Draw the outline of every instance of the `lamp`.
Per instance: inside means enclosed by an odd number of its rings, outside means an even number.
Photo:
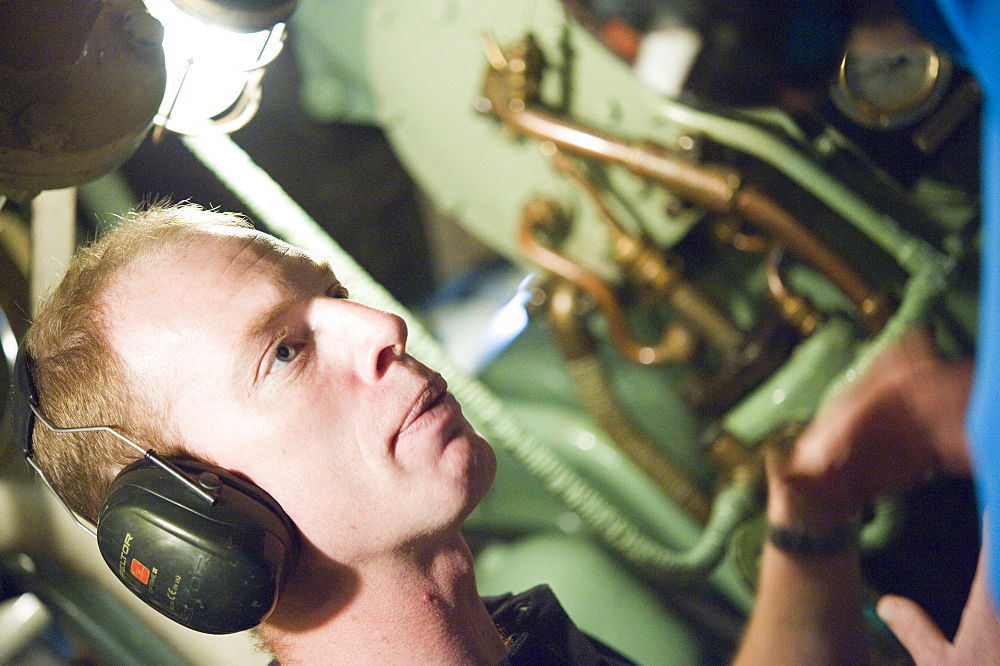
[[[244,125],[257,110],[264,67],[281,51],[285,20],[297,4],[294,0],[150,0],[146,7],[141,0],[3,0],[0,15],[0,208],[7,197],[27,201],[40,191],[81,185],[115,169],[135,151],[153,124],[180,133],[230,132]],[[206,27],[208,21],[222,28]]]
[[[258,108],[261,92],[260,83],[266,67],[280,53],[284,38],[284,22],[295,8],[296,0],[145,0],[147,9],[164,27],[163,47],[165,52],[167,73],[166,91],[155,119],[157,127],[184,134],[227,133],[240,128],[252,117]]]

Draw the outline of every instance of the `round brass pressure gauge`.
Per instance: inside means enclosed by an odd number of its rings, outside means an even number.
[[[837,76],[831,87],[831,98],[842,113],[855,122],[869,128],[894,129],[912,124],[937,106],[951,81],[953,66],[949,57],[928,43],[896,47],[883,52],[862,54],[848,50],[843,59]]]

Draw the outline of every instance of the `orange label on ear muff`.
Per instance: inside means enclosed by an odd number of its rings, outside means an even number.
[[[149,569],[137,560],[133,559],[130,568],[130,572],[133,576],[144,584],[148,584],[150,573]]]

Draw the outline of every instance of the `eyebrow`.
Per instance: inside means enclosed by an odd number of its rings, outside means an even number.
[[[258,316],[249,327],[242,332],[233,359],[235,374],[239,376],[245,376],[248,372],[250,381],[246,385],[251,387],[256,385],[259,377],[261,354],[269,352],[271,342],[280,331],[285,327],[282,322],[287,318],[288,312],[301,302],[302,294],[298,293],[283,298]]]
[[[306,268],[300,279],[292,279],[288,265],[276,265],[275,280],[282,293],[281,299],[259,314],[241,334],[233,359],[235,374],[240,377],[246,372],[245,365],[248,359],[251,363],[249,371],[251,379],[247,386],[256,386],[260,364],[260,354],[267,351],[273,338],[285,327],[283,323],[288,317],[288,313],[300,305],[305,298],[310,298],[314,295],[312,287],[322,281],[333,280],[339,283],[328,261],[316,261],[306,255],[294,258],[297,265],[305,264]],[[262,349],[265,342],[268,346]]]

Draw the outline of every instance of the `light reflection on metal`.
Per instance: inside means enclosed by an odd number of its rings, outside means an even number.
[[[0,307],[0,350],[4,359],[4,362],[12,377],[17,351],[17,342],[8,318],[2,307]]]
[[[491,318],[486,335],[487,340],[491,343],[487,350],[494,354],[497,353],[508,345],[525,329],[529,322],[526,306],[531,298],[530,284],[535,278],[535,274],[530,274],[522,280],[515,294]]]

